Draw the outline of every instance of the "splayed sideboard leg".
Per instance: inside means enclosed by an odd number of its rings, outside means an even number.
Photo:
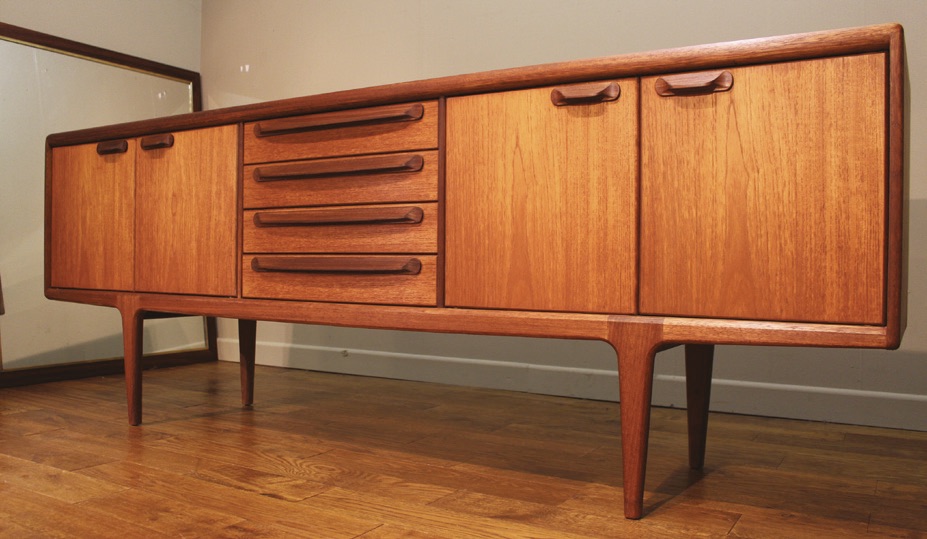
[[[714,349],[714,345],[686,344],[685,352],[688,427],[689,449],[689,465],[692,470],[701,470],[704,464],[706,444]]]
[[[661,343],[661,326],[642,323],[616,323],[609,328],[609,342],[617,352],[619,376],[624,497],[625,517],[631,519],[641,518],[643,511],[643,498],[649,435],[650,413],[655,355]]]
[[[144,318],[143,312],[134,308],[124,307],[120,309],[122,317],[124,350],[124,366],[129,424],[134,426],[141,424],[142,412],[142,369],[143,327]]]
[[[254,382],[255,366],[256,344],[256,335],[257,321],[254,320],[238,319],[239,343],[240,363],[241,391],[242,405],[249,406],[253,405],[254,395]]]

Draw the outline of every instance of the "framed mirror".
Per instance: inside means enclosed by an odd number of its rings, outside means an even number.
[[[120,315],[114,309],[51,301],[44,298],[44,199],[45,137],[53,133],[178,114],[201,110],[201,87],[198,73],[10,25],[0,22],[0,124],[4,127],[0,142],[0,264],[5,312],[0,318],[0,386],[120,371],[123,350]],[[145,354],[163,364],[209,360],[216,358],[215,321],[194,317],[155,317],[144,326]]]

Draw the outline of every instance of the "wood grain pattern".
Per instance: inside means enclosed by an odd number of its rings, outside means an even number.
[[[423,103],[423,113],[420,118],[410,121],[350,125],[343,127],[338,124],[333,127],[262,137],[259,130],[260,122],[244,124],[244,163],[249,164],[290,160],[415,150],[433,149],[437,147],[437,135],[438,117],[436,100]],[[357,114],[372,113],[382,109],[393,110],[394,105],[374,109],[350,111]]]
[[[96,144],[57,148],[51,151],[49,236],[50,280],[52,286],[117,290],[133,290],[135,283],[133,268],[135,253],[135,146],[133,141],[124,153],[98,155]]]
[[[284,207],[424,201],[438,201],[438,166],[439,160],[437,151],[425,151],[416,153],[390,154],[407,162],[418,155],[424,161],[420,170],[371,174],[367,172],[355,174],[344,173],[345,169],[356,168],[371,160],[382,163],[382,156],[372,157],[356,157],[298,162],[285,165],[272,165],[276,167],[287,166],[297,168],[303,163],[315,165],[316,169],[322,168],[339,171],[328,176],[314,176],[308,179],[298,178],[268,182],[256,180],[257,171],[269,167],[253,165],[244,167],[244,208]]]
[[[169,130],[197,128],[236,122],[347,109],[479,93],[522,89],[559,84],[580,83],[599,79],[668,73],[683,70],[718,69],[738,65],[756,64],[849,54],[858,54],[885,50],[901,36],[901,25],[891,23],[855,28],[848,28],[701,45],[491,71],[342,91],[208,111],[163,119],[142,121],[57,134],[48,139],[52,146],[74,144],[112,138],[118,135],[133,136]]]
[[[413,205],[378,205],[342,207],[329,207],[313,210],[274,210],[248,211],[244,212],[243,241],[244,253],[323,253],[327,252],[354,253],[437,253],[437,203]],[[332,212],[347,216],[352,215],[343,211],[364,210],[367,215],[375,216],[391,209],[407,210],[412,207],[422,209],[422,221],[418,223],[396,222],[392,223],[374,222],[350,224],[319,224],[308,226],[256,226],[254,216],[267,215],[278,217],[296,216],[309,220],[314,218],[323,219]]]
[[[436,302],[436,264],[434,256],[416,256],[421,263],[420,272],[414,275],[390,274],[359,274],[274,272],[256,271],[252,268],[252,256],[244,256],[242,266],[243,298],[275,298],[279,299],[378,304],[435,306]],[[368,261],[372,256],[354,257]],[[337,256],[344,261],[352,256]]]
[[[448,99],[447,109],[446,304],[451,306],[591,312],[633,313],[636,309],[637,149],[637,86],[634,80],[618,81],[623,91],[618,101],[575,107],[555,107],[550,101],[550,88]]]
[[[844,323],[884,324],[886,199],[885,194],[885,54],[868,55],[733,69],[735,83],[732,91],[704,96],[663,98],[655,95],[653,77],[642,81],[642,127],[641,312],[651,314]]]
[[[392,539],[483,537],[613,538],[618,537],[921,537],[927,532],[923,517],[927,479],[927,433],[711,413],[712,444],[704,473],[690,472],[686,459],[685,410],[656,408],[652,411],[648,487],[644,494],[646,518],[636,522],[614,517],[623,479],[618,457],[620,404],[615,403],[257,366],[256,408],[241,408],[236,363],[219,362],[147,373],[149,409],[159,420],[140,429],[123,424],[123,380],[118,376],[4,390],[0,453],[1,482],[0,535],[12,537],[282,537]]]
[[[237,294],[236,248],[237,166],[237,125],[174,133],[174,147],[139,152],[137,174],[136,263],[136,287],[141,291],[233,296]]]

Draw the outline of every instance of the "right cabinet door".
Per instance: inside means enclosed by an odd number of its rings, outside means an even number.
[[[237,292],[237,225],[238,219],[237,166],[238,129],[235,124],[180,132],[139,139],[135,198],[136,214],[135,282],[137,291],[224,296],[234,296]]]
[[[446,306],[558,311],[633,313],[636,307],[637,161],[637,81],[632,79],[558,88],[543,88],[450,98],[447,102],[446,223]],[[598,98],[620,89],[619,97],[599,103]],[[553,104],[564,95],[566,103]]]
[[[699,84],[700,77],[644,77],[641,87],[641,202],[640,311],[645,314],[766,320],[866,324],[884,324],[886,205],[886,58],[881,53],[729,69],[733,84],[728,91],[712,91],[712,84]]]

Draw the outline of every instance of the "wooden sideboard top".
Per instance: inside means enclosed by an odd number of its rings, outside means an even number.
[[[760,38],[635,53],[450,76],[300,97],[67,132],[50,135],[46,142],[52,147],[83,143],[121,137],[130,137],[163,131],[182,130],[263,119],[443,97],[588,81],[598,79],[659,74],[871,52],[886,51],[898,57],[892,64],[901,65],[903,31],[901,25],[892,23],[879,25]]]

